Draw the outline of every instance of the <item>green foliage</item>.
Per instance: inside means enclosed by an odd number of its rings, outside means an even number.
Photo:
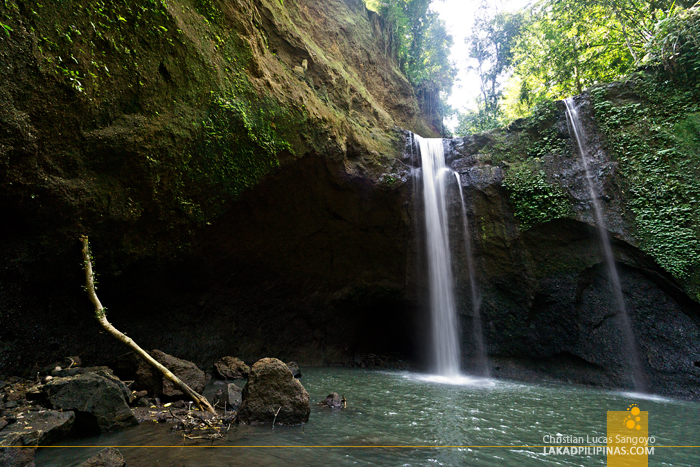
[[[206,172],[217,179],[231,196],[236,197],[247,188],[254,185],[265,175],[279,166],[278,154],[284,150],[292,152],[291,145],[277,135],[274,121],[278,116],[274,110],[253,107],[248,100],[229,95],[216,97],[211,108],[207,120],[203,122],[205,133],[205,144],[204,151],[207,156],[205,164]]]
[[[610,154],[619,164],[619,171],[634,220],[636,235],[640,240],[642,249],[655,258],[660,265],[679,279],[685,278],[700,265],[700,169],[697,164],[700,148],[699,132],[700,119],[697,93],[654,76],[638,78],[634,83],[640,101],[615,103],[608,99],[606,88],[592,90],[596,120],[607,137]]]
[[[396,59],[401,69],[413,86],[422,108],[428,115],[436,115],[442,118],[451,111],[445,101],[450,94],[456,74],[456,68],[449,60],[450,48],[453,44],[452,37],[448,34],[444,23],[436,12],[429,10],[430,0],[388,0],[381,2],[374,0],[365,0],[367,7],[378,12],[384,21],[384,31],[386,47],[385,52]]]
[[[464,136],[486,132],[503,126],[500,113],[496,110],[495,112],[490,112],[479,102],[477,109],[459,113],[457,126],[454,133],[459,136]]]
[[[529,8],[514,14],[500,13],[483,4],[478,11],[474,27],[468,41],[471,57],[481,80],[481,93],[476,109],[464,116],[461,134],[468,130],[483,130],[502,125],[513,119],[525,116],[537,103],[547,99],[560,99],[573,94],[579,94],[587,87],[616,80],[625,76],[642,63],[646,53],[669,66],[674,65],[670,60],[679,47],[698,51],[699,38],[697,16],[678,12],[683,11],[674,0],[631,0],[623,2],[615,0],[541,0]],[[695,58],[676,68],[686,69],[686,76],[698,76],[700,60]],[[678,40],[678,30],[685,31]],[[504,85],[501,80],[507,77],[509,81]]]
[[[693,86],[700,87],[700,42],[700,7],[696,6],[687,10],[672,10],[656,25],[654,35],[647,45],[648,63],[653,64],[661,64],[669,75],[677,82]]]
[[[10,36],[10,32],[12,32],[13,31],[11,27],[0,22],[0,28],[2,28],[8,37]]]
[[[544,171],[538,169],[536,164],[523,163],[507,171],[502,185],[508,190],[510,198],[515,210],[514,215],[520,221],[521,229],[526,230],[536,225],[569,215],[571,203],[567,194],[561,187],[548,183]]]
[[[546,0],[531,9],[528,24],[520,38],[515,53],[515,72],[521,80],[519,99],[531,105],[545,98],[561,98],[574,94],[580,94],[585,88],[598,83],[608,82],[622,77],[634,68],[635,60],[627,46],[622,29],[607,2],[572,0]]]
[[[461,136],[477,133],[504,126],[504,116],[500,104],[502,93],[502,79],[509,73],[511,68],[515,43],[520,33],[523,22],[523,13],[513,14],[496,10],[483,0],[475,17],[475,21],[470,35],[466,40],[469,50],[469,55],[476,65],[469,67],[477,73],[480,79],[480,87],[481,95],[477,100],[476,109],[460,114],[456,133]]]

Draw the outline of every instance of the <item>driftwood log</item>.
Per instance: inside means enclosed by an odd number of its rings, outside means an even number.
[[[216,412],[206,398],[193,390],[186,384],[164,366],[157,361],[139,346],[130,338],[115,328],[106,318],[106,310],[102,305],[97,296],[95,291],[93,270],[88,240],[88,236],[81,236],[82,250],[86,280],[86,290],[90,300],[94,306],[95,310],[95,317],[106,331],[114,337],[125,344],[142,358],[150,365],[157,370],[186,394],[195,402],[202,411],[207,411],[215,414]]]

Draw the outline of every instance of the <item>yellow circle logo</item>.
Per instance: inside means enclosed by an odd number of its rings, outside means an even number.
[[[633,404],[628,407],[627,411],[629,411],[631,415],[625,418],[624,424],[628,429],[633,430],[631,429],[641,430],[641,426],[637,422],[641,422],[641,417],[639,416],[641,412],[640,408],[635,404]]]

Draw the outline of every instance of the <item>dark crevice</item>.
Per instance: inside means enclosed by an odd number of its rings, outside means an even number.
[[[172,78],[170,73],[165,65],[161,62],[158,69],[159,72],[163,78],[167,83],[171,83],[172,82]]]

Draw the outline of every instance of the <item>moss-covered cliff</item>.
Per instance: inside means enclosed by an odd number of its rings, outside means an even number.
[[[0,320],[0,372],[20,370],[52,353],[61,355],[95,332],[82,303],[76,244],[78,234],[89,234],[104,281],[103,294],[117,289],[113,317],[118,323],[126,305],[144,312],[143,331],[147,336],[168,312],[168,299],[155,308],[123,299],[128,295],[142,297],[154,284],[169,283],[172,270],[196,291],[199,283],[216,283],[234,273],[258,278],[242,264],[261,270],[273,263],[280,267],[275,274],[305,275],[305,252],[285,266],[284,258],[257,260],[259,249],[275,251],[277,246],[315,243],[304,237],[330,219],[348,219],[349,226],[337,228],[348,233],[374,223],[374,191],[401,204],[401,197],[393,191],[402,169],[396,158],[404,147],[400,127],[426,134],[434,133],[422,120],[411,86],[384,51],[381,20],[358,0],[282,2],[278,0],[152,0],[135,3],[104,0],[45,2],[8,0],[0,5],[0,166],[0,214],[3,218]],[[282,216],[290,229],[242,234],[243,225],[258,226],[258,217]],[[179,270],[172,262],[196,262],[210,254],[216,261],[202,264],[200,275]],[[221,271],[217,248],[236,251],[226,271]],[[221,306],[235,315],[240,330],[246,313],[231,306]],[[85,347],[92,356],[105,343],[97,337]],[[291,191],[280,180],[296,183],[294,176],[304,177],[298,190]],[[290,202],[289,210],[277,215],[268,207]],[[335,272],[338,282],[346,286],[348,274],[362,271]],[[324,261],[329,249],[345,247],[325,244],[317,260]],[[130,276],[144,270],[144,283],[134,283]],[[260,213],[245,214],[245,203],[252,203]],[[247,193],[264,179],[269,181],[253,195]],[[202,352],[191,350],[186,357],[201,360]],[[218,232],[231,223],[225,240]],[[311,283],[325,274],[316,268]]]
[[[576,141],[572,137],[562,101],[541,106],[530,118],[514,122],[509,128],[453,141],[451,157],[472,204],[470,209],[488,344],[498,374],[514,377],[550,377],[592,384],[623,386],[631,384],[618,318],[602,255],[596,240],[594,208]],[[631,76],[627,81],[595,88],[576,99],[588,141],[587,158],[595,191],[601,195],[605,227],[609,233],[644,370],[652,391],[698,398],[696,386],[700,378],[700,307],[697,292],[699,221],[698,215],[697,114],[700,99],[695,88],[673,84],[664,74],[653,70]],[[465,270],[457,264],[465,328],[471,326]],[[459,220],[455,218],[453,235],[460,235]]]

